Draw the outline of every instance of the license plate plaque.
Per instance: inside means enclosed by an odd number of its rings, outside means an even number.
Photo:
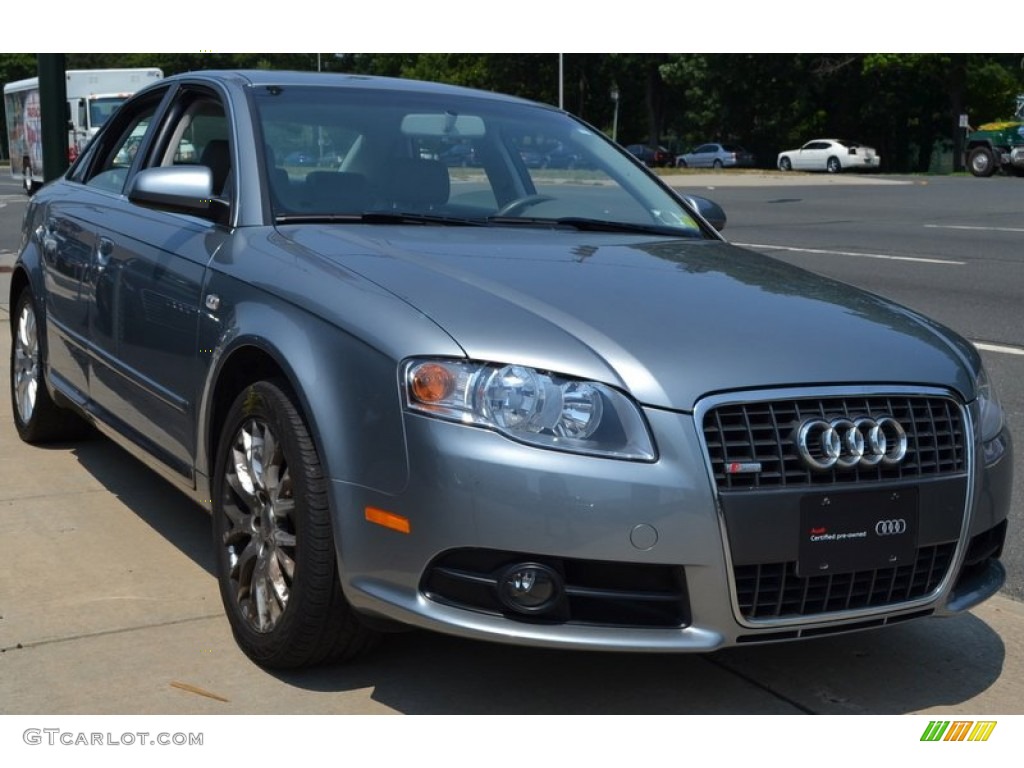
[[[806,495],[801,501],[800,518],[801,526],[796,574],[803,578],[897,567],[912,563],[916,556],[918,535],[918,492],[916,488],[904,488],[899,490],[814,493]]]

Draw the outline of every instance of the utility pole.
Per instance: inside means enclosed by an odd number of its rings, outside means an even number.
[[[558,103],[559,109],[564,109],[564,54],[560,53],[558,55],[559,80],[558,85]]]
[[[37,54],[38,69],[44,182],[63,176],[69,166],[68,153],[69,143],[65,67],[65,54],[42,54]]]

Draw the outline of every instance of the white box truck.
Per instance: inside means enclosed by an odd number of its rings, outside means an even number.
[[[72,162],[84,148],[86,144],[121,103],[138,90],[164,76],[159,68],[70,70],[65,73],[66,83],[68,134],[68,157]],[[10,83],[4,86],[4,98],[12,178],[20,181],[29,195],[44,182],[38,76]]]

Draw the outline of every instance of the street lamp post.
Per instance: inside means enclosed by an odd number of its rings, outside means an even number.
[[[558,76],[558,103],[559,109],[564,109],[564,54],[559,53],[558,58],[558,69],[559,71]]]
[[[620,92],[617,84],[613,84],[610,93],[611,98],[614,104],[612,135],[613,141],[617,141],[617,130],[619,110]]]

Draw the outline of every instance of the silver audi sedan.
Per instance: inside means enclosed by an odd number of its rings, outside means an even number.
[[[972,344],[909,309],[728,244],[696,208],[593,127],[548,105],[437,84],[352,76],[267,72],[199,72],[164,79],[125,102],[69,171],[30,200],[11,286],[13,415],[19,433],[28,443],[70,438],[91,423],[212,513],[212,539],[224,609],[240,647],[266,667],[294,667],[347,659],[372,647],[385,631],[411,626],[487,640],[538,646],[629,651],[709,651],[737,644],[800,640],[963,611],[1000,590],[1013,452],[1001,408]],[[523,156],[558,143],[583,159],[573,170],[532,167]],[[473,151],[470,168],[445,162],[456,146]]]

